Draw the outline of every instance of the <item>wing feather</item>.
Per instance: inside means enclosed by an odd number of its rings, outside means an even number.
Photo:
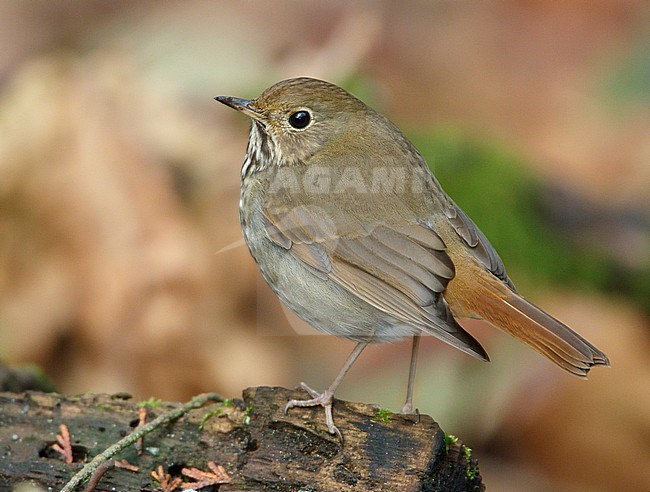
[[[487,355],[478,342],[455,322],[441,293],[454,275],[453,265],[446,252],[444,242],[432,229],[418,224],[406,227],[391,227],[382,225],[370,230],[359,230],[355,236],[339,237],[327,223],[307,208],[303,208],[298,212],[294,211],[290,214],[266,214],[265,222],[268,237],[291,254],[320,277],[329,279],[372,306],[388,314],[398,321],[414,326],[439,338],[476,357],[487,360]]]

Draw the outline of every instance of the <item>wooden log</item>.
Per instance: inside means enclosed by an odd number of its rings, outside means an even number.
[[[143,453],[138,455],[134,445],[115,457],[140,467],[137,472],[120,469],[109,470],[101,479],[96,490],[139,491],[161,490],[150,474],[160,465],[173,477],[181,477],[182,468],[195,467],[206,471],[209,460],[224,467],[232,481],[212,488],[221,492],[247,490],[302,491],[436,491],[455,492],[484,490],[476,461],[465,446],[450,439],[429,416],[391,414],[369,405],[337,400],[334,405],[334,417],[344,441],[327,433],[322,408],[292,408],[286,416],[282,410],[289,399],[306,397],[302,391],[280,388],[258,387],[245,389],[243,398],[210,404],[158,429],[144,438]],[[0,490],[9,490],[17,483],[31,481],[48,490],[58,490],[90,459],[132,431],[138,423],[138,404],[130,401],[127,395],[88,394],[70,397],[52,393],[27,392],[19,393],[0,393]],[[74,461],[69,465],[53,447],[61,424],[65,424],[70,431]],[[148,420],[180,405],[176,403],[162,403],[148,410]]]

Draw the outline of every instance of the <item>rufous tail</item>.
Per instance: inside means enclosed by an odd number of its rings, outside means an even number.
[[[472,275],[458,275],[448,284],[445,297],[453,313],[458,316],[473,314],[485,320],[527,344],[547,357],[561,368],[580,377],[585,377],[592,366],[599,365],[609,366],[609,360],[605,354],[561,322],[554,318],[520,296],[488,271],[477,267]]]

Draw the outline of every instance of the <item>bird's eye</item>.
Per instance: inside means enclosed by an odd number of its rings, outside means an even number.
[[[304,110],[300,110],[291,114],[288,119],[289,123],[293,128],[298,129],[302,129],[306,128],[309,124],[311,120],[311,116],[309,112]]]

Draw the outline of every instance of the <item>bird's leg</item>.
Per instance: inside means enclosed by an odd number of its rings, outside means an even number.
[[[420,340],[420,335],[414,335],[413,338],[409,375],[408,379],[406,400],[401,412],[403,414],[410,414],[414,413],[412,401],[413,391],[416,369],[418,352]]]
[[[331,434],[336,434],[341,438],[340,432],[334,424],[332,414],[332,409],[333,395],[348,371],[361,353],[368,344],[368,342],[359,342],[355,347],[349,356],[338,374],[326,391],[319,393],[311,388],[303,382],[299,385],[314,398],[307,400],[290,400],[285,407],[285,414],[291,407],[306,407],[319,405],[325,408],[326,423],[328,430]]]

